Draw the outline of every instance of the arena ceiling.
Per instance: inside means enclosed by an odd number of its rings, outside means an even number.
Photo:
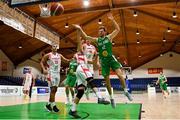
[[[113,49],[114,55],[122,62],[126,61],[133,69],[138,67],[148,62],[164,53],[169,51],[173,51],[180,54],[180,3],[175,0],[89,0],[90,4],[87,7],[83,5],[83,0],[66,0],[60,2],[64,7],[65,10],[63,14],[58,16],[53,16],[45,18],[40,17],[40,12],[39,5],[32,5],[19,7],[19,9],[26,13],[32,17],[38,22],[48,27],[52,31],[57,33],[60,37],[60,47],[59,52],[68,58],[71,58],[76,51],[77,42],[76,37],[76,30],[70,24],[80,24],[88,35],[93,36],[98,36],[98,22],[100,18],[103,24],[107,27],[109,33],[112,32],[113,28],[111,21],[108,20],[106,15],[108,12],[112,12],[121,29],[120,33],[117,36],[113,41],[114,42]],[[34,55],[38,53],[49,49],[49,45],[40,41],[37,39],[24,34],[6,25],[2,22],[0,22],[0,46],[1,50],[5,53],[14,64],[17,65],[26,60],[31,58]],[[172,16],[174,11],[178,17],[174,19]],[[64,27],[67,22],[69,24],[69,28]],[[18,47],[20,44],[23,46],[20,50]],[[169,28],[172,32],[166,32]],[[138,16],[134,17],[135,11]],[[138,29],[139,35],[136,34]],[[137,41],[141,42],[138,45]]]

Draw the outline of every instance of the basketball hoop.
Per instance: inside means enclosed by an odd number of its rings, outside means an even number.
[[[50,17],[51,15],[51,4],[50,3],[46,3],[44,4],[40,4],[39,6],[41,13],[40,11],[40,16],[43,17]]]

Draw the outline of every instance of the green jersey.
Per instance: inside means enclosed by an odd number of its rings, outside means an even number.
[[[113,55],[112,52],[112,43],[109,38],[108,36],[103,37],[105,38],[100,37],[97,39],[97,43],[99,55],[101,65],[102,73],[102,74],[104,77],[110,75],[110,68],[115,71],[117,69],[121,68],[122,66],[116,59]]]
[[[97,41],[99,56],[101,58],[107,58],[112,56],[112,43],[108,37],[107,36],[103,37],[105,38],[99,37]]]
[[[166,77],[163,75],[159,75],[161,76],[157,79],[159,79],[159,84],[161,85],[165,84],[162,82],[166,80]]]
[[[70,72],[70,71],[75,72],[76,72],[77,67],[78,65],[76,61],[75,60],[71,60],[70,65],[69,63],[69,68],[68,75],[75,75]]]

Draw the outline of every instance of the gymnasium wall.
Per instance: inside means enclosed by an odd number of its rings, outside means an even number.
[[[35,78],[37,75],[41,75],[41,74],[40,59],[39,61],[40,57],[39,54],[37,54],[35,55],[29,59],[25,61],[18,65],[14,71],[13,75],[16,77],[21,76],[23,76],[23,69],[26,68],[30,68],[28,67],[32,68],[32,72]]]
[[[28,67],[32,68],[32,72],[35,77],[38,75],[41,75],[41,71],[40,64],[31,60],[26,60],[26,61],[20,64],[15,68],[17,69],[14,69],[13,76],[17,77],[22,76],[23,76],[23,69],[26,68],[30,68]]]
[[[0,76],[11,76],[13,72],[14,66],[10,59],[5,55],[1,49],[0,50]],[[3,67],[6,67],[4,68],[8,70],[3,70],[2,69],[2,62],[3,62],[7,63],[7,67],[6,65]]]
[[[0,72],[0,76],[10,76],[19,77],[23,77],[23,69],[26,68],[31,67],[32,69],[32,73],[34,74],[35,78],[38,74],[41,75],[41,70],[40,65],[38,61],[39,56],[38,54],[32,57],[33,60],[34,58],[37,62],[34,61],[29,59],[20,64],[15,68],[13,64],[9,58],[4,54],[2,50],[0,50]],[[2,67],[1,66],[2,66],[1,62],[3,61],[7,62],[7,71],[2,71]]]
[[[148,68],[163,68],[163,70],[164,74],[168,77],[180,77],[180,54],[178,54],[173,52],[169,52],[163,55],[164,56],[159,56],[159,57],[145,64],[134,70],[133,69],[132,75],[133,73],[133,78],[145,78],[156,77],[159,75],[157,74],[148,74]],[[170,57],[170,55],[171,54],[174,56]]]

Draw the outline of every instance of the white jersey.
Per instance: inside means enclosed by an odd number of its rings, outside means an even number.
[[[87,64],[87,58],[83,53],[79,52],[75,54],[76,62],[77,60],[78,65],[82,65]]]
[[[47,63],[48,64],[48,68],[49,72],[54,72],[55,73],[60,72],[61,61],[61,57],[58,53],[54,54],[51,52],[49,54],[49,59]]]
[[[77,61],[78,65],[76,72],[77,82],[78,85],[84,84],[83,85],[87,86],[87,82],[86,79],[92,77],[92,73],[90,72],[88,67],[87,66],[87,59],[85,55],[84,54],[84,53],[79,52],[75,54],[75,57]]]
[[[92,61],[94,56],[96,52],[96,49],[93,45],[89,44],[89,45],[85,43],[86,44],[83,44],[84,53],[86,56],[88,60]]]
[[[96,52],[96,49],[93,45],[89,44],[89,45],[85,43],[83,45],[83,49],[84,53],[89,61],[92,61],[94,56]],[[91,73],[94,74],[93,67],[93,65],[91,64],[89,64],[87,65]]]
[[[29,90],[30,87],[32,83],[33,75],[29,73],[26,73],[25,75],[25,79],[24,88],[23,86],[24,90]]]

